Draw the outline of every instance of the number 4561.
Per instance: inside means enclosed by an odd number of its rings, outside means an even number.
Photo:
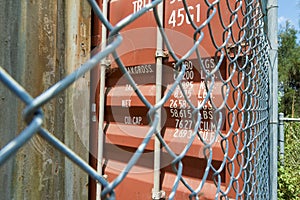
[[[187,15],[187,13],[185,13],[185,9],[183,7],[176,10],[173,10],[168,20],[168,24],[172,26],[172,27],[179,26],[183,25],[184,22],[188,24],[190,24],[190,21]],[[191,20],[197,22],[197,23],[200,22],[200,4],[198,4],[194,7],[195,6],[188,6],[188,9],[191,15]],[[171,4],[175,2],[175,0],[174,0],[169,3]]]

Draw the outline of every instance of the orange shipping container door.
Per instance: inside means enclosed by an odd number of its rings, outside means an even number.
[[[220,1],[220,11],[217,9],[209,24],[214,35],[211,34],[207,25],[202,29],[203,35],[198,49],[202,59],[198,59],[195,52],[185,61],[187,68],[181,83],[190,101],[196,106],[202,106],[200,112],[202,119],[198,131],[203,141],[196,137],[191,147],[182,161],[184,166],[183,177],[192,188],[196,189],[202,181],[206,181],[201,192],[201,199],[215,199],[217,189],[214,180],[220,178],[221,190],[225,191],[230,181],[230,174],[226,167],[214,174],[212,168],[219,169],[226,158],[222,149],[222,139],[219,135],[225,135],[229,132],[228,109],[222,104],[225,100],[224,95],[229,86],[224,86],[224,82],[229,76],[230,61],[222,57],[221,52],[226,53],[228,45],[216,50],[215,45],[221,46],[225,42],[224,31],[220,18],[228,25],[232,17],[224,1]],[[123,170],[149,130],[149,122],[146,116],[148,109],[136,95],[133,89],[116,64],[112,62],[106,73],[105,141],[103,170],[109,182],[113,181]],[[117,51],[127,70],[147,100],[153,105],[155,104],[156,84],[156,60],[155,56],[157,27],[151,10],[123,29],[120,33],[123,37],[123,42]],[[162,128],[161,132],[166,142],[176,154],[180,154],[185,147],[193,132],[192,111],[179,88],[176,88],[170,99],[165,104],[162,110]],[[154,136],[138,162],[115,190],[117,199],[151,199],[153,184]],[[171,45],[179,58],[192,48],[194,42],[193,35],[195,31],[185,13],[182,2],[178,0],[164,1],[164,26]],[[109,19],[112,24],[116,25],[130,14],[136,12],[152,0],[112,0],[109,4]],[[172,159],[165,149],[162,149],[161,158],[161,188],[169,195],[176,177],[170,165]],[[200,26],[207,18],[207,11],[210,7],[201,1],[188,1],[188,8],[196,25]],[[174,74],[175,60],[170,57],[164,60],[163,72],[163,96],[168,91],[175,79]],[[204,152],[205,143],[209,143],[214,142],[211,148],[212,158],[210,169],[207,175],[207,179],[203,180],[208,163],[206,156],[208,151]],[[190,191],[180,182],[175,199],[188,199]],[[232,33],[235,37],[230,38],[228,44],[238,38],[238,26],[234,25]],[[233,156],[235,149],[231,142],[229,146],[229,155]],[[211,95],[206,104],[201,105],[207,95]],[[234,100],[230,99],[226,103],[230,106],[234,105]],[[207,78],[207,73],[214,73],[213,78]],[[229,98],[234,98],[235,94],[231,94]],[[240,80],[235,75],[234,80]],[[234,191],[229,196],[234,197]],[[208,93],[209,86],[213,86]],[[234,126],[238,127],[237,121]],[[232,139],[230,135],[228,142]],[[230,92],[234,92],[231,87]]]
[[[107,176],[108,181],[113,181],[121,172],[126,166],[132,156],[145,137],[149,129],[147,116],[148,109],[138,97],[129,83],[115,62],[112,62],[106,74],[106,102],[105,119],[106,123],[105,132],[104,161],[104,172]],[[156,24],[151,10],[140,17],[121,30],[120,34],[123,38],[122,45],[118,47],[117,52],[124,65],[147,100],[153,105],[155,104],[155,78],[156,68],[155,64],[156,60],[155,56],[156,48]],[[116,199],[151,199],[151,193],[153,186],[153,149],[154,145],[152,139],[136,165],[131,170],[126,177],[116,189]],[[109,20],[115,26],[131,14],[136,12],[143,8],[143,7],[152,0],[135,1],[129,0],[111,0],[109,6]]]
[[[225,108],[217,110],[222,104],[223,100],[222,93],[222,80],[226,78],[226,61],[223,60],[218,71],[219,76],[214,75],[214,84],[205,78],[206,76],[198,60],[195,59],[183,62],[187,65],[184,78],[181,82],[185,92],[190,101],[197,107],[203,107],[200,109],[201,121],[198,131],[203,141],[197,136],[194,140],[189,150],[183,160],[183,177],[190,187],[196,190],[203,180],[205,183],[201,191],[202,199],[215,199],[217,189],[213,181],[213,172],[211,169],[208,173],[207,179],[202,180],[209,162],[204,154],[205,143],[214,143],[211,147],[212,155],[212,166],[217,169],[221,166],[224,156],[220,143],[221,139],[218,132],[226,132],[225,116],[226,114]],[[195,125],[192,120],[192,110],[188,104],[187,100],[183,96],[181,90],[177,87],[171,97],[164,106],[167,115],[165,125],[164,139],[173,151],[178,155],[182,152],[191,138],[193,131]],[[175,181],[176,175],[170,167],[170,160],[170,156],[166,155],[166,150],[163,149],[164,155],[164,159],[169,161],[163,168],[162,173],[163,178],[162,183],[162,188],[169,195],[171,191],[174,180]],[[165,93],[174,81],[175,76],[167,71],[173,70],[174,62],[167,62],[164,73],[165,81],[164,85],[167,85]],[[180,182],[175,198],[178,199],[188,199],[191,192]],[[201,60],[202,64],[208,71],[212,71],[217,67],[214,58],[208,57]],[[222,182],[221,188],[225,189],[226,181],[224,169],[219,174],[221,178]],[[211,97],[204,103],[203,102],[208,94]],[[222,113],[223,119],[216,117]],[[209,89],[212,83],[213,85],[208,93],[207,86]],[[219,119],[222,125],[218,128]]]

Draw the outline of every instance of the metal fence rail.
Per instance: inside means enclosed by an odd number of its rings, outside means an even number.
[[[6,72],[0,67],[0,81],[21,100],[27,105],[22,114],[24,121],[28,123],[27,127],[15,138],[3,147],[0,151],[0,166],[2,165],[36,134],[38,134],[65,155],[94,179],[102,186],[101,197],[105,199],[115,199],[116,195],[115,190],[122,182],[135,165],[154,135],[157,139],[158,150],[163,147],[172,158],[171,165],[176,175],[171,191],[168,195],[168,199],[175,199],[178,186],[181,182],[190,192],[189,199],[200,199],[209,175],[212,174],[212,178],[215,189],[214,199],[270,199],[269,134],[269,111],[268,107],[269,91],[269,48],[267,39],[264,32],[264,25],[260,2],[256,0],[236,0],[233,4],[230,0],[203,1],[207,7],[205,20],[199,24],[190,12],[189,1],[183,0],[181,2],[190,25],[194,30],[194,35],[190,36],[194,42],[189,51],[180,57],[173,48],[173,44],[170,42],[160,16],[158,8],[163,4],[163,0],[153,0],[134,13],[120,21],[113,26],[97,5],[96,1],[89,0],[92,9],[109,33],[108,40],[96,54],[78,69],[55,84],[47,90],[34,98]],[[90,166],[46,129],[42,125],[44,112],[40,108],[67,88],[78,79],[98,64],[110,54],[119,68],[139,98],[148,110],[149,129],[147,134],[125,167],[115,179],[111,181],[106,180],[101,173]],[[174,72],[175,79],[164,95],[153,104],[148,100],[139,88],[119,57],[117,50],[122,43],[122,35],[120,31],[153,8],[153,15],[161,37],[170,56],[175,62]],[[190,118],[192,121],[191,134],[185,146],[180,153],[175,153],[166,141],[160,131],[160,109],[164,106],[174,93],[179,91],[183,98],[187,102],[192,114]],[[182,174],[184,166],[183,160],[193,145],[195,140],[199,140],[203,146],[203,154],[205,162],[205,169],[197,187],[192,187]],[[186,62],[193,54],[196,55],[200,67],[200,71],[204,72],[205,96],[200,103],[193,101],[186,90],[184,78],[187,68]],[[201,124],[204,120],[201,112],[209,104],[213,112],[214,135],[209,142],[201,132]],[[203,64],[204,58],[199,49],[205,40],[211,40],[214,54],[213,58],[216,65],[214,69],[208,71]],[[222,151],[220,165],[216,167],[211,163],[216,155],[213,149],[217,145]],[[217,20],[223,28],[221,40],[216,38],[213,26],[213,20]],[[219,90],[221,103],[217,103],[213,98],[217,86]],[[153,187],[158,189],[153,195],[154,200],[162,197],[158,187],[155,182]],[[221,75],[221,65],[226,62],[226,76]],[[225,8],[229,18],[225,20],[220,14]],[[224,178],[222,174],[224,170],[229,177],[224,185]]]
[[[279,113],[279,127],[278,140],[279,152],[279,156],[280,164],[283,165],[284,165],[284,150],[285,144],[284,127],[284,122],[300,122],[300,118],[292,118],[284,117],[284,113]]]

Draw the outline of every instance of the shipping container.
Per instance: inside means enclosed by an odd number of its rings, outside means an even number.
[[[195,31],[181,0],[164,1],[163,12],[163,26],[167,37],[177,57],[181,58],[192,48],[197,40],[200,44],[197,48],[200,58],[195,51],[183,62],[186,67],[181,83],[188,100],[196,107],[200,107],[201,122],[197,131],[201,137],[196,137],[186,155],[182,160],[183,166],[182,178],[188,183],[191,188],[196,189],[201,184],[202,180],[205,182],[200,194],[200,199],[215,199],[218,183],[215,181],[221,181],[221,191],[229,190],[229,197],[233,198],[242,188],[233,189],[232,182],[237,181],[243,186],[241,181],[242,177],[232,180],[240,169],[238,162],[243,162],[243,155],[234,161],[226,160],[225,153],[228,147],[228,157],[235,155],[237,150],[244,148],[235,146],[236,141],[244,138],[236,135],[238,126],[235,117],[242,117],[240,111],[231,109],[240,106],[239,100],[241,91],[234,90],[236,84],[244,84],[242,75],[232,73],[236,67],[234,63],[243,66],[242,59],[233,63],[230,56],[234,57],[236,49],[232,46],[228,45],[238,41],[243,33],[237,25],[233,25],[230,31],[225,29],[236,16],[237,23],[242,23],[242,13],[231,14],[229,7],[234,8],[238,5],[221,0],[218,9],[212,9],[203,1],[187,1],[190,15],[196,28],[208,22],[199,32]],[[105,98],[104,129],[104,138],[102,172],[109,182],[114,180],[122,171],[150,129],[150,122],[147,115],[149,109],[140,99],[112,57],[108,57],[110,65],[106,68],[105,83],[105,96],[100,96],[97,89],[92,89],[94,100],[97,104],[100,98]],[[157,35],[159,31],[152,10],[149,11],[120,31],[123,41],[117,52],[128,72],[135,82],[137,87],[145,97],[154,106],[156,102],[157,52]],[[178,86],[161,109],[161,129],[158,130],[172,151],[178,155],[183,151],[192,136],[195,125],[193,119],[193,111]],[[154,136],[146,147],[142,156],[126,177],[116,189],[116,199],[152,199],[152,192],[154,181]],[[108,2],[108,19],[114,26],[129,15],[141,9],[152,0],[113,0]],[[177,175],[172,168],[171,163],[173,159],[164,147],[162,147],[160,161],[160,187],[168,197]],[[164,48],[161,89],[163,97],[169,91],[176,78],[175,70],[180,71],[181,66],[177,67],[164,42]],[[191,192],[181,181],[174,199],[188,199]],[[98,140],[96,128],[92,134],[91,146],[99,147]],[[99,77],[94,77],[94,84],[99,86]],[[226,82],[230,74],[234,74],[231,82]],[[205,149],[206,143],[213,143],[210,149]],[[209,163],[208,156],[212,156],[212,162]],[[99,112],[95,117],[99,118]],[[98,103],[95,108],[99,109]],[[102,32],[98,26],[98,31]]]

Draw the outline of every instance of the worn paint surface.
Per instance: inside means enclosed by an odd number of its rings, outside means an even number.
[[[66,92],[66,96],[67,96],[65,104],[66,113],[65,120],[65,127],[66,133],[65,144],[69,146],[88,163],[89,149],[89,90],[89,72],[76,81]],[[90,58],[90,50],[91,36],[90,38],[91,11],[87,1],[67,1],[66,10],[66,33],[65,37],[66,41],[66,58],[67,74],[68,74],[79,68],[84,62]],[[80,169],[67,159],[66,158],[65,163],[67,171],[65,177],[65,187],[70,187],[74,190],[66,190],[67,199],[88,199],[88,176]]]
[[[148,108],[143,104],[119,69],[116,63],[112,62],[111,68],[107,70],[106,79],[106,96],[95,98],[105,98],[106,102],[105,119],[105,139],[104,152],[105,164],[103,165],[104,173],[108,177],[108,181],[113,181],[127,165],[131,157],[146,135],[149,129],[149,122],[147,116]],[[228,79],[228,70],[230,66],[226,60],[220,60],[220,56],[210,37],[213,37],[216,44],[220,46],[224,41],[223,33],[224,29],[220,21],[220,15],[225,24],[229,24],[231,15],[226,6],[224,1],[220,4],[225,8],[217,12],[211,21],[211,27],[215,35],[211,36],[207,26],[202,30],[205,36],[198,48],[202,58],[201,65],[194,52],[185,63],[187,67],[182,83],[188,97],[194,105],[199,106],[206,96],[205,81],[210,87],[211,77],[207,81],[205,72],[212,72],[220,61],[219,75],[214,74],[215,83],[209,100],[200,111],[202,118],[198,132],[207,143],[215,139],[216,125],[214,120],[218,118],[214,113],[216,107],[220,107],[224,100],[223,94],[226,93],[222,80]],[[123,43],[117,50],[128,72],[132,77],[140,90],[151,104],[155,105],[156,60],[155,56],[156,46],[156,26],[151,10],[140,18],[124,28],[120,33],[124,38]],[[192,112],[178,87],[162,108],[162,127],[160,131],[165,141],[174,152],[178,155],[185,149],[193,131]],[[154,136],[147,145],[144,153],[136,164],[116,189],[117,199],[151,199],[151,193],[153,186],[153,164]],[[195,30],[191,26],[184,12],[182,2],[176,1],[166,1],[164,11],[164,25],[166,33],[175,52],[179,57],[183,56],[194,44],[193,34]],[[202,180],[207,163],[203,152],[204,144],[197,137],[183,160],[184,167],[182,176],[193,188],[197,188]],[[142,8],[147,1],[130,1],[116,0],[110,2],[110,20],[113,25],[117,24],[120,20]],[[161,153],[161,188],[169,196],[176,176],[170,166],[172,158],[163,147]],[[170,57],[163,59],[163,68],[162,72],[163,80],[162,86],[163,94],[167,93],[175,79],[173,71],[176,62]],[[207,5],[203,2],[194,2],[188,5],[197,27],[207,19]],[[202,191],[201,199],[214,199],[216,191],[212,170],[208,175]],[[221,142],[221,136],[217,135],[213,147],[213,158],[212,165],[216,168],[220,167],[224,158]],[[188,199],[190,191],[180,182],[175,199]],[[230,180],[230,174],[224,169],[220,173],[222,190],[226,190]],[[224,118],[221,125],[221,130],[224,135],[229,129]],[[238,27],[234,26],[233,31],[233,37],[238,37]],[[234,94],[226,104],[232,106]],[[226,108],[221,110],[223,116],[227,116]],[[230,156],[234,150],[232,143],[230,143]],[[236,82],[238,78],[234,77],[232,82]]]
[[[80,1],[67,1],[56,0],[51,2],[43,0],[22,1],[18,2],[1,0],[0,16],[0,65],[6,69],[34,98],[78,67],[89,58],[90,40],[90,8],[87,3]],[[0,187],[1,199],[87,199],[87,186],[88,176],[70,162],[59,152],[37,135],[30,142],[20,149],[18,153],[0,168],[0,178],[1,182]],[[77,153],[88,162],[88,125],[89,77],[85,76],[76,85],[49,102],[43,108],[45,115],[43,126]],[[1,134],[0,149],[26,126],[21,115],[24,105],[6,89],[0,83],[0,130]],[[87,108],[77,110],[78,107]]]
[[[0,12],[0,32],[1,30],[0,39],[0,66],[4,67],[10,74],[13,74],[14,78],[18,81],[20,81],[21,72],[21,68],[19,64],[22,54],[17,55],[18,47],[18,31],[17,31],[20,25],[20,16],[16,14],[19,13],[22,7],[15,1],[1,1]],[[0,85],[0,131],[1,137],[0,144],[0,148],[13,138],[17,133],[18,129],[15,122],[18,118],[18,108],[20,105],[20,103],[11,92],[6,89],[1,83]],[[7,161],[4,165],[0,167],[0,193],[1,195],[0,199],[11,199],[14,193],[13,188],[13,182],[15,167],[15,160],[14,158]],[[10,113],[10,117],[8,117],[7,113]]]

